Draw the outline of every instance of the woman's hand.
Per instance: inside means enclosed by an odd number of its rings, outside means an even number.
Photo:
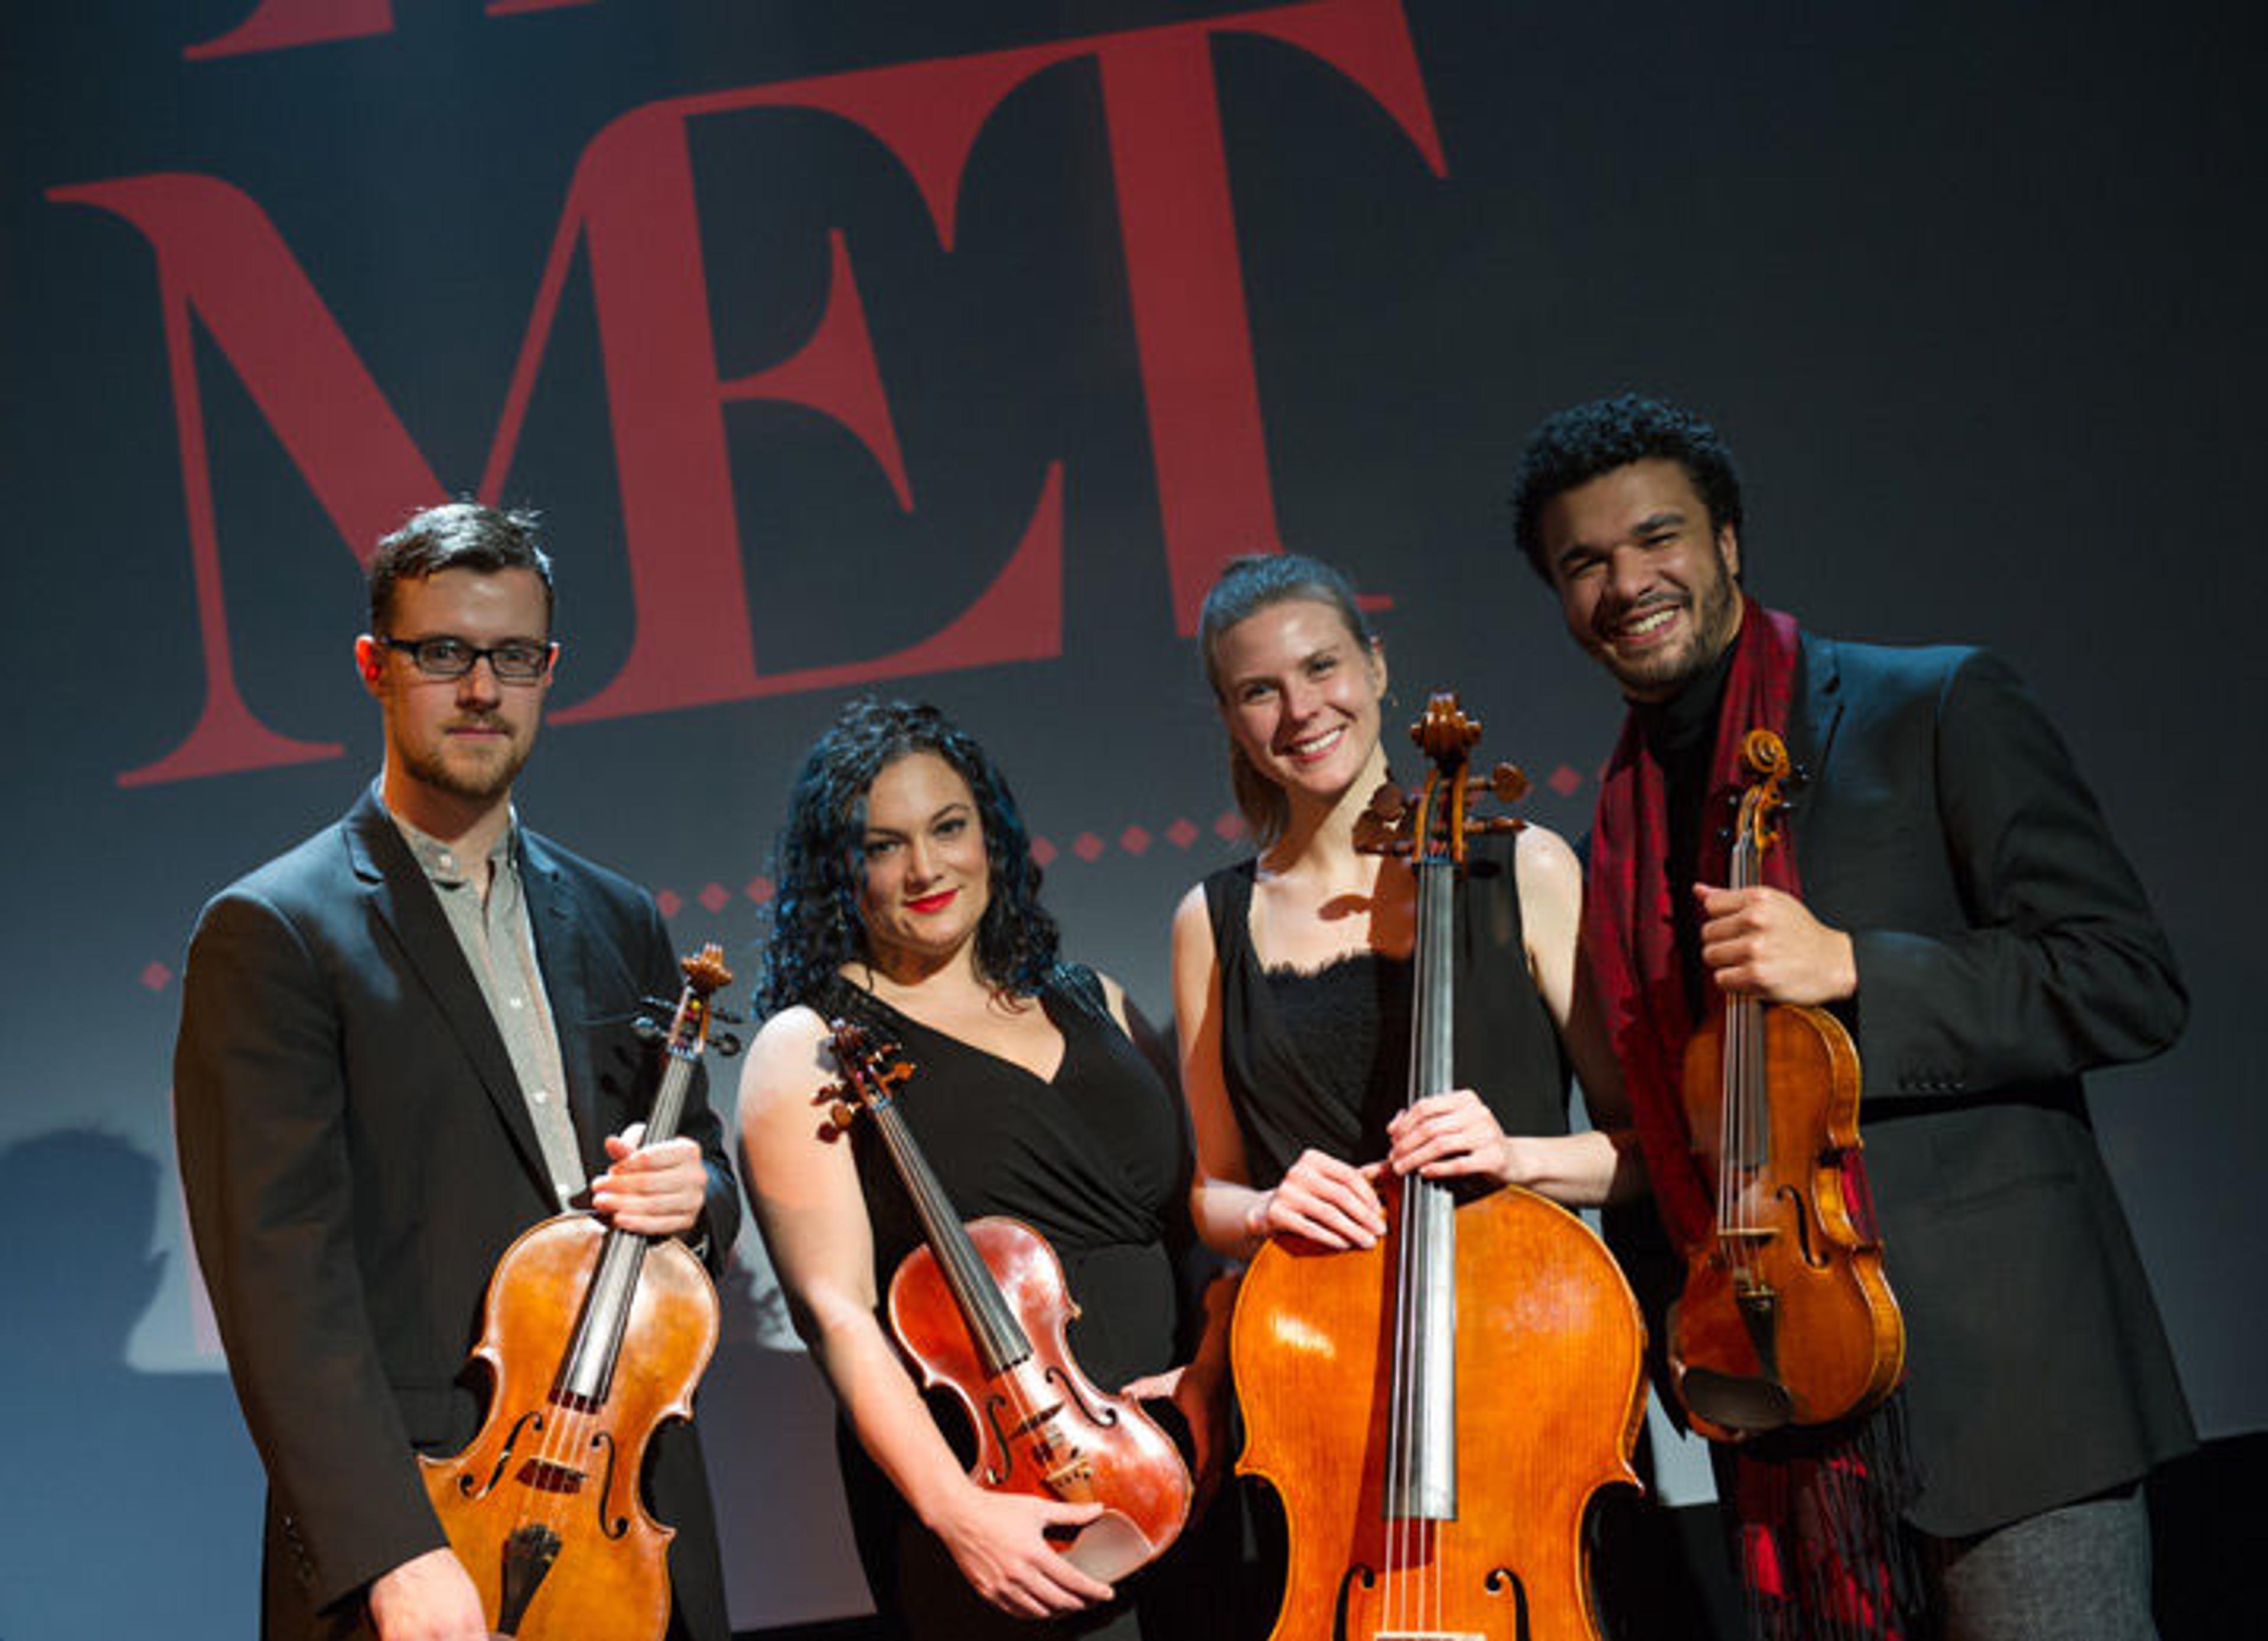
[[[1071,1504],[1012,1493],[990,1491],[971,1483],[955,1490],[951,1504],[931,1526],[972,1588],[989,1603],[1016,1617],[1035,1619],[1073,1612],[1113,1598],[1113,1589],[1075,1568],[1047,1536],[1049,1531],[1082,1527],[1103,1512],[1101,1504]]]
[[[1374,1182],[1386,1164],[1359,1167],[1313,1149],[1305,1150],[1276,1187],[1262,1195],[1248,1212],[1246,1229],[1256,1238],[1289,1233],[1330,1248],[1368,1248],[1388,1230],[1384,1211]]]
[[[1431,1180],[1481,1177],[1500,1183],[1514,1182],[1514,1142],[1505,1133],[1494,1115],[1474,1090],[1461,1088],[1422,1099],[1396,1114],[1388,1124],[1388,1166],[1400,1176],[1416,1172]]]

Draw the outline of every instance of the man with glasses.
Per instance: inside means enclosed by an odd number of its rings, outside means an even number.
[[[485,1637],[490,1635],[471,1578],[446,1545],[412,1455],[460,1450],[476,1431],[482,1406],[461,1375],[495,1262],[519,1232],[568,1206],[589,1207],[622,1229],[685,1237],[717,1269],[731,1247],[740,1211],[716,1117],[696,1076],[678,1138],[640,1145],[654,1058],[637,1031],[644,997],[674,997],[679,983],[665,928],[649,895],[519,826],[510,799],[556,670],[551,570],[530,516],[460,502],[426,510],[380,543],[368,570],[372,628],[354,653],[385,725],[383,770],[342,820],[225,890],[206,907],[189,952],[175,1064],[176,1128],[191,1225],[239,1400],[269,1477],[262,1598],[264,1637]],[[656,1438],[648,1474],[655,1513],[672,1525],[673,1637],[722,1641],[727,1633],[709,1489],[690,1428],[672,1424]]]

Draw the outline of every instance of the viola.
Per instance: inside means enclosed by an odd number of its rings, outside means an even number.
[[[1248,1431],[1240,1471],[1262,1476],[1281,1497],[1289,1523],[1288,1581],[1273,1641],[1560,1641],[1599,1636],[1587,1582],[1583,1515],[1601,1486],[1638,1481],[1629,1463],[1642,1417],[1643,1321],[1628,1284],[1600,1240],[1575,1215],[1518,1186],[1473,1196],[1412,1174],[1384,1185],[1388,1233],[1372,1249],[1328,1250],[1293,1237],[1271,1237],[1247,1270],[1232,1325],[1232,1365]],[[1520,824],[1468,814],[1468,800],[1485,790],[1509,802],[1525,791],[1524,776],[1505,764],[1484,784],[1468,774],[1480,726],[1440,693],[1412,732],[1433,767],[1418,793],[1382,789],[1358,828],[1358,845],[1408,859],[1418,883],[1410,1099],[1452,1089],[1453,893],[1466,867],[1468,834]]]
[[[637,1490],[649,1439],[664,1419],[691,1417],[691,1396],[718,1340],[719,1311],[714,1287],[699,1260],[678,1240],[608,1228],[590,1212],[571,1211],[537,1224],[508,1247],[492,1275],[475,1356],[493,1384],[481,1429],[457,1456],[420,1459],[427,1492],[451,1545],[477,1586],[493,1634],[531,1641],[633,1641],[663,1637],[671,1607],[666,1550],[675,1532],[651,1517]],[[685,982],[664,1045],[664,1070],[644,1135],[648,1144],[674,1136],[710,1023],[709,997],[732,979],[714,944],[680,963]]]
[[[988,1489],[1074,1503],[1100,1502],[1105,1510],[1057,1546],[1067,1560],[1094,1578],[1111,1583],[1163,1555],[1187,1523],[1193,1491],[1190,1474],[1173,1442],[1137,1403],[1094,1387],[1068,1351],[1066,1327],[1079,1314],[1053,1248],[1034,1228],[1006,1216],[961,1222],[897,1107],[895,1090],[914,1067],[858,1024],[839,1019],[830,1022],[831,1048],[843,1081],[824,1092],[841,1130],[862,1110],[871,1118],[917,1211],[926,1242],[902,1260],[889,1284],[887,1308],[892,1331],[927,1389],[943,1387],[961,1404],[977,1438],[971,1478]]]
[[[1687,1049],[1682,1094],[1697,1157],[1716,1183],[1712,1232],[1688,1251],[1684,1290],[1670,1314],[1668,1354],[1674,1383],[1695,1427],[1712,1439],[1733,1440],[1783,1426],[1820,1424],[1867,1411],[1888,1395],[1902,1374],[1905,1335],[1865,1189],[1858,1118],[1860,1078],[1857,1049],[1843,1023],[1825,1010],[1727,995],[1719,1015],[1697,1032]],[[1742,757],[1753,778],[1742,798],[1728,879],[1735,889],[1761,884],[1764,852],[1780,839],[1789,754],[1778,734],[1758,728],[1743,739]]]

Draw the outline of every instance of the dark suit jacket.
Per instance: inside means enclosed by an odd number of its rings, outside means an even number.
[[[457,1451],[476,1430],[480,1404],[463,1373],[492,1267],[516,1234],[556,1211],[517,1077],[432,887],[372,791],[340,821],[231,887],[206,906],[188,958],[175,1070],[176,1127],[191,1226],[242,1408],[270,1479],[263,1577],[263,1633],[272,1637],[354,1632],[372,1578],[444,1542],[410,1453]],[[605,1166],[601,1139],[646,1114],[652,1057],[633,1030],[644,996],[674,997],[680,980],[652,901],[625,880],[522,830],[521,876],[586,1161],[594,1177]],[[690,1429],[672,1425],[657,1441],[649,1473],[656,1514],[680,1528],[670,1554],[679,1618],[695,1637],[727,1635],[708,1484]],[[705,1243],[713,1268],[730,1250],[740,1211],[717,1121],[697,1078],[681,1124],[711,1159]]]
[[[1804,899],[1821,920],[1853,936],[1859,989],[1845,1012],[1861,1055],[1863,1144],[1886,1241],[1886,1267],[1906,1319],[1911,1431],[1924,1477],[1915,1523],[1937,1534],[1970,1534],[2127,1483],[2195,1442],[2189,1414],[2141,1265],[2095,1144],[2079,1078],[2087,1068],[2146,1057],[2170,1043],[2185,1019],[2186,998],[2146,897],[2058,737],[2012,670],[1992,655],[1967,648],[1897,650],[1807,637],[1789,735],[1792,756],[1811,774],[1790,815]]]

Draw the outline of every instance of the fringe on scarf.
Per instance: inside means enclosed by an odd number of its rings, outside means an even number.
[[[1788,1431],[1718,1450],[1719,1483],[1729,1505],[1725,1513],[1741,1571],[1750,1641],[1927,1641],[1934,1633],[1931,1586],[1920,1546],[1902,1521],[1919,1482],[1906,1435],[1904,1391],[1862,1421],[1815,1430]]]

